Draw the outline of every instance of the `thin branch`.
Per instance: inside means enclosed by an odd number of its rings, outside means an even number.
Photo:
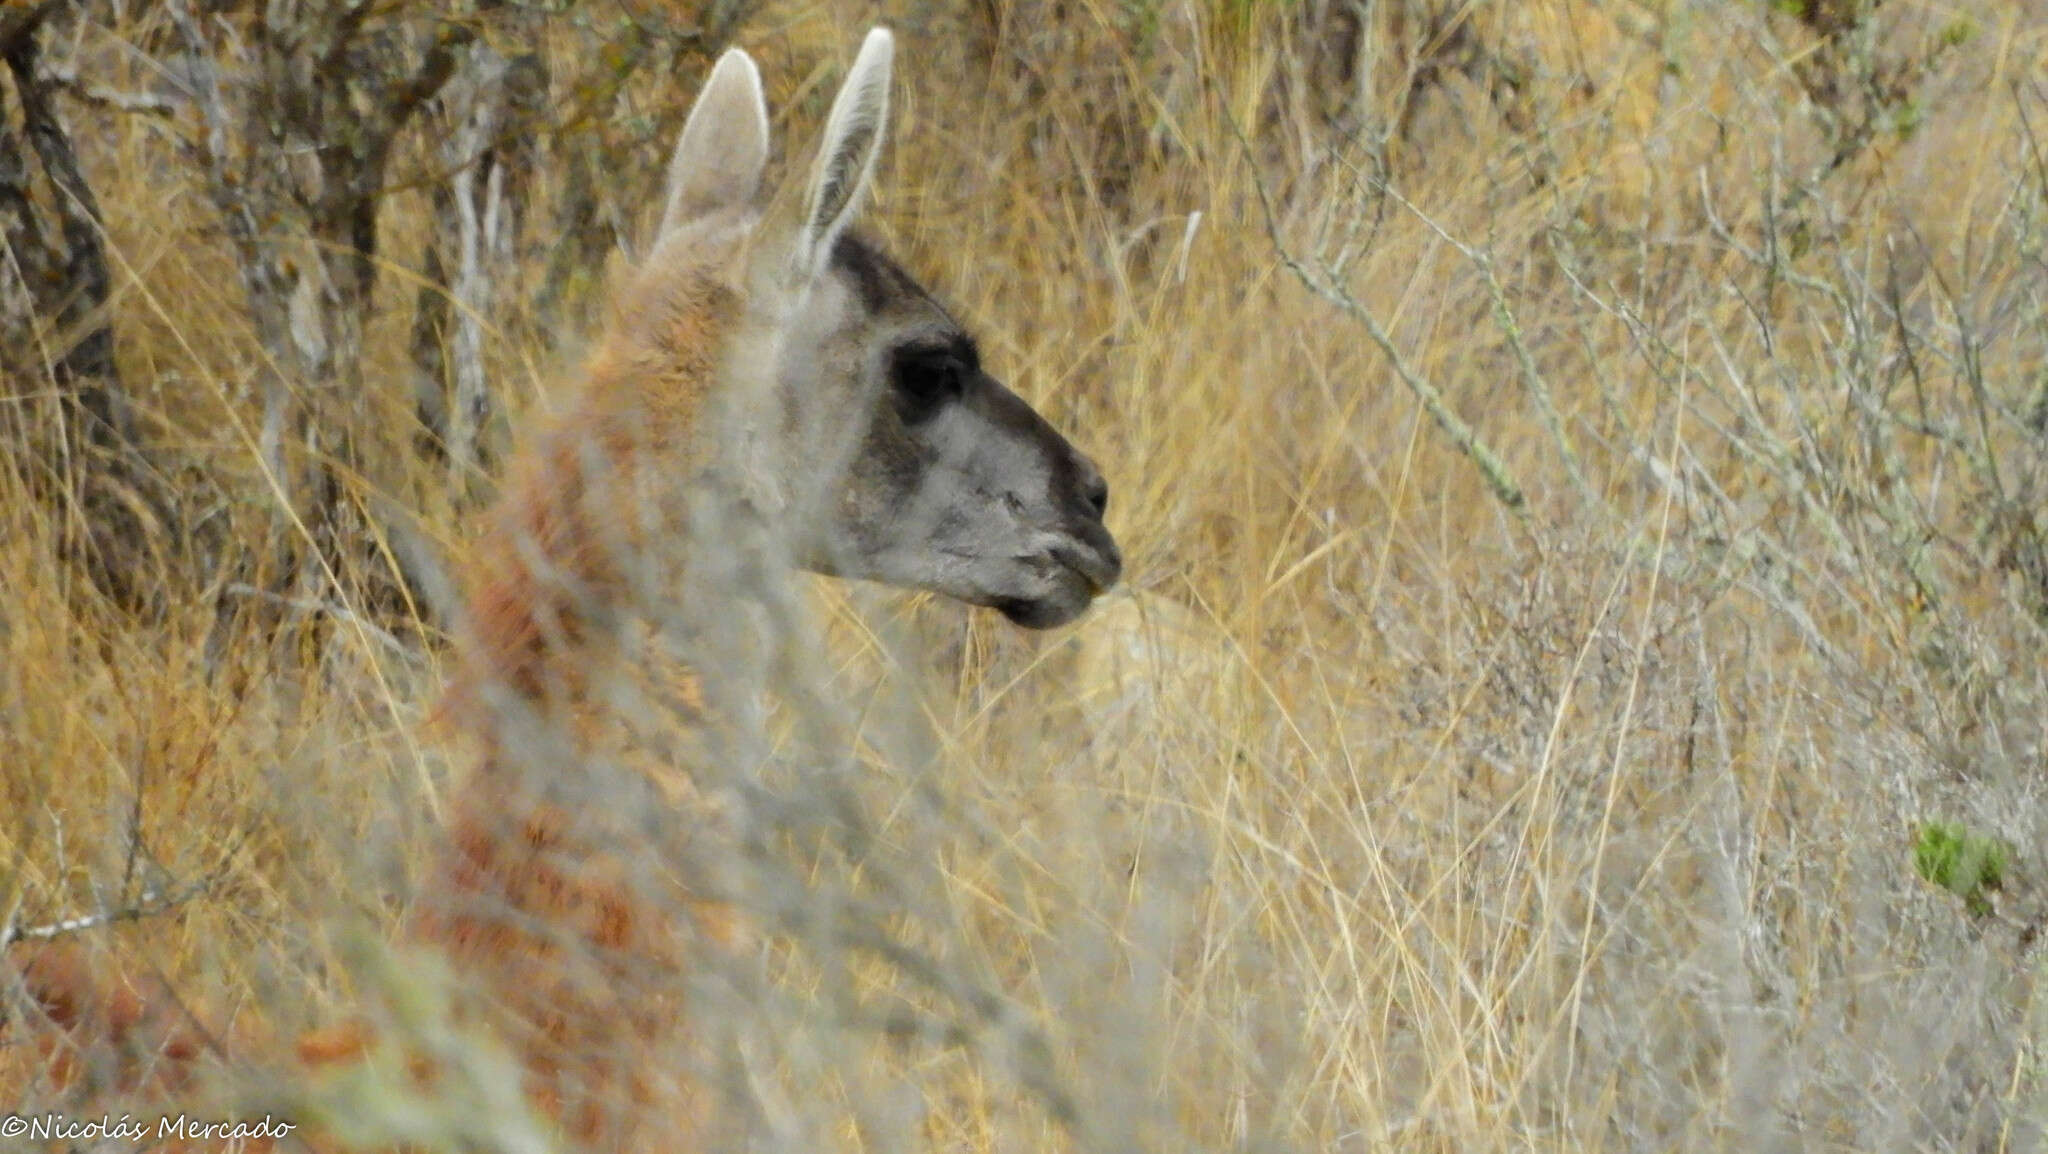
[[[0,949],[20,941],[49,941],[64,936],[114,924],[140,920],[170,911],[207,893],[214,879],[209,877],[169,891],[152,889],[144,891],[133,905],[62,919],[41,925],[23,926],[12,923],[0,924]]]
[[[1498,456],[1461,417],[1451,410],[1440,390],[1413,370],[1406,362],[1377,318],[1327,270],[1314,271],[1287,246],[1269,188],[1262,176],[1252,177],[1269,237],[1277,255],[1304,287],[1359,323],[1388,359],[1399,377],[1454,446],[1477,466],[1492,495],[1505,507],[1520,516],[1526,513],[1526,496]],[[1232,128],[1242,146],[1249,150],[1249,143],[1233,119]]]
[[[1522,331],[1508,303],[1505,291],[1497,276],[1490,251],[1475,249],[1460,241],[1386,182],[1382,182],[1385,192],[1443,240],[1455,248],[1483,274],[1495,312],[1496,321],[1506,338],[1528,390],[1536,402],[1539,415],[1555,443],[1571,481],[1583,500],[1593,503],[1594,494],[1585,476],[1552,394],[1524,340]]]
[[[75,66],[44,63],[39,72],[40,78],[56,89],[82,102],[118,111],[167,118],[175,116],[179,103],[169,98],[147,93],[124,92],[82,80]]]

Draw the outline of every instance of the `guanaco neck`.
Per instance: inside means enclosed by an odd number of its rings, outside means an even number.
[[[617,622],[636,607],[636,566],[678,567],[678,545],[688,539],[684,488],[706,456],[701,420],[746,302],[726,277],[687,266],[679,270],[655,268],[634,277],[614,301],[613,316],[565,407],[544,420],[509,469],[504,493],[474,547],[468,571],[467,610],[457,635],[457,666],[442,713],[456,729],[481,736],[488,751],[504,707],[532,708],[551,719],[580,707],[591,684],[617,660]]]

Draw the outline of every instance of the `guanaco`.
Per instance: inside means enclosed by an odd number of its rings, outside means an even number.
[[[518,1063],[526,1101],[571,1148],[608,1151],[684,1150],[701,1102],[671,1057],[684,1042],[674,976],[707,928],[676,912],[691,905],[689,886],[639,858],[629,824],[645,816],[639,804],[592,805],[582,769],[602,707],[591,691],[623,657],[620,622],[658,612],[689,583],[664,579],[692,565],[692,493],[747,439],[743,505],[799,568],[947,595],[1037,629],[1071,621],[1120,577],[1121,553],[1103,521],[1109,490],[1098,468],[990,373],[963,325],[876,244],[849,229],[871,180],[887,116],[893,39],[870,31],[833,105],[799,201],[761,197],[771,129],[758,69],[743,50],[725,52],[699,94],[673,153],[658,229],[642,260],[614,290],[610,319],[571,395],[527,436],[471,558],[443,724],[477,739],[482,756],[449,807],[440,862],[406,923],[406,945],[438,954],[472,997],[477,1024]],[[99,1052],[101,1092],[174,1094],[188,1086],[209,1040],[145,984],[96,976],[78,949],[48,949],[10,959],[34,1009],[55,1025],[49,1080],[76,1086]],[[347,1025],[301,1037],[285,1065],[308,1076],[369,1059],[377,1042],[365,1026]],[[518,735],[534,718],[570,735],[566,747],[538,760]],[[415,1056],[413,1076],[431,1086],[430,1059]],[[345,1136],[313,1136],[313,1148],[345,1148]]]

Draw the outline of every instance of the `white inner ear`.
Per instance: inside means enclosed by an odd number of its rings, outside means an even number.
[[[796,256],[798,274],[807,279],[815,276],[829,257],[834,241],[856,214],[879,153],[888,111],[888,98],[893,56],[893,35],[879,26],[869,32],[830,112],[806,199],[805,221]]]
[[[666,205],[656,237],[657,244],[677,228],[708,216],[750,206],[759,190],[768,157],[770,124],[758,68],[745,52],[734,47],[721,56],[697,98],[681,134],[668,173]]]

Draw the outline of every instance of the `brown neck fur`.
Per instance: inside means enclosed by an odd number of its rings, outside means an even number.
[[[494,687],[527,706],[576,705],[592,677],[611,661],[611,626],[593,617],[628,610],[634,597],[625,562],[684,538],[681,491],[703,458],[698,424],[745,302],[722,278],[694,269],[671,274],[658,269],[640,275],[618,295],[613,322],[566,409],[550,418],[509,470],[504,497],[474,549],[468,585],[468,615],[458,636],[458,665],[442,711],[447,724],[480,735],[494,727],[482,700]]]
[[[531,1096],[576,1136],[601,1148],[637,1149],[637,1134],[672,1143],[686,1127],[687,1093],[657,1083],[658,1051],[673,1053],[676,991],[693,900],[672,878],[660,882],[643,832],[629,826],[646,807],[616,793],[576,797],[580,765],[510,766],[497,707],[532,709],[579,757],[606,754],[586,747],[579,717],[589,685],[617,658],[616,617],[634,609],[633,565],[652,559],[663,570],[675,564],[671,543],[685,539],[682,492],[704,457],[698,426],[745,302],[727,283],[707,273],[652,271],[627,286],[577,393],[514,464],[505,495],[474,555],[466,624],[447,719],[483,739],[485,762],[454,807],[447,866],[413,933],[437,946],[498,1005],[498,1030],[526,1063]]]

